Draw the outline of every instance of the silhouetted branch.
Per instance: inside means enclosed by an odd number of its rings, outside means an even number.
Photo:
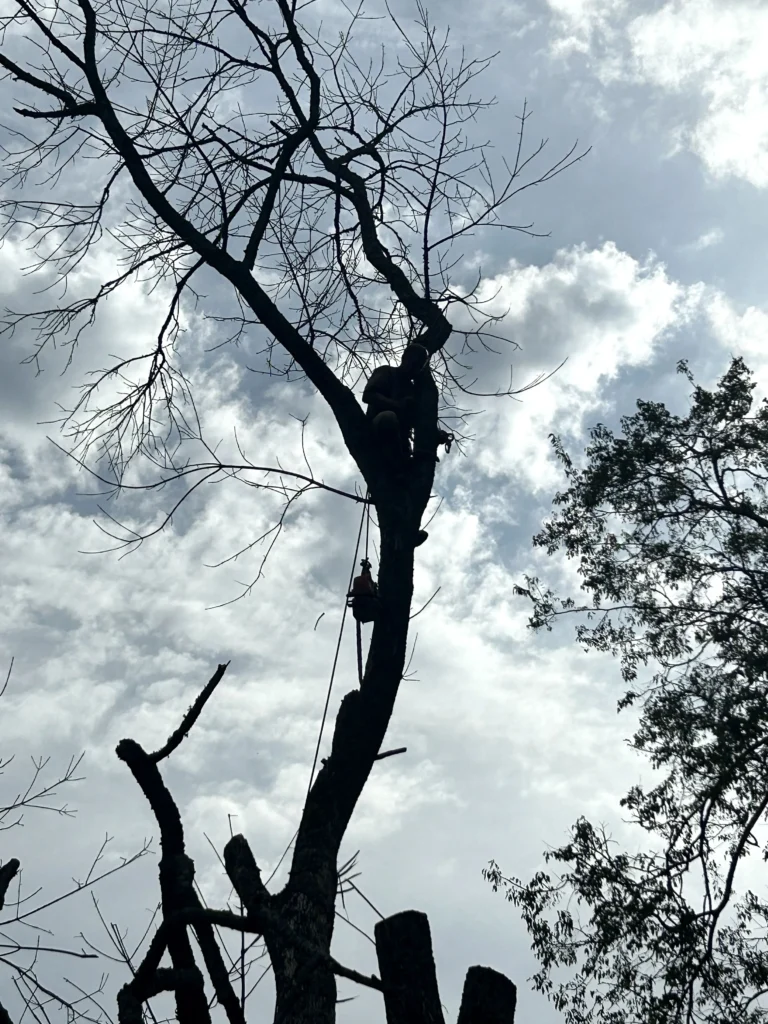
[[[183,829],[178,809],[160,774],[156,761],[133,740],[123,739],[116,748],[117,756],[127,764],[149,803],[160,829],[162,854],[159,867],[160,883],[164,918],[170,919],[182,909],[200,906],[193,887],[194,867],[185,850]],[[173,966],[172,985],[176,1000],[176,1008],[180,1024],[207,1024],[210,1020],[202,974],[196,963],[185,927],[181,925],[170,925],[164,938],[165,944]],[[134,1004],[130,1001],[134,990],[125,996],[127,1013],[133,1013]],[[150,975],[146,983],[150,988],[153,983]]]
[[[208,700],[222,679],[229,663],[219,665],[216,671],[184,716],[180,725],[171,735],[162,748],[148,755],[153,762],[158,763],[173,752],[178,747],[194,725]]]
[[[0,867],[0,911],[4,908],[5,899],[8,888],[19,870],[20,864],[19,859],[12,858]]]
[[[385,751],[377,754],[375,760],[380,760],[403,753],[407,752],[407,747],[403,747]]]

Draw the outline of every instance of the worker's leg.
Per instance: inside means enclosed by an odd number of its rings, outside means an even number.
[[[399,468],[403,462],[404,456],[401,430],[397,415],[394,411],[383,411],[375,416],[372,422],[373,427],[382,452],[393,468]]]

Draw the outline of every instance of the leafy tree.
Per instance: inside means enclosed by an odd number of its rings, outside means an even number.
[[[744,868],[749,855],[768,858],[764,829],[768,804],[768,400],[754,407],[752,373],[737,357],[712,393],[696,385],[687,416],[675,416],[661,403],[638,401],[636,414],[621,419],[622,437],[599,425],[592,431],[584,470],[575,469],[559,438],[551,438],[570,487],[555,497],[556,510],[533,544],[578,559],[583,588],[592,595],[592,605],[578,606],[573,598],[559,600],[534,577],[517,590],[533,601],[532,629],[550,628],[557,617],[585,613],[575,633],[584,650],[608,651],[619,658],[627,690],[618,707],[639,706],[641,720],[631,746],[649,758],[658,775],[649,789],[636,784],[620,803],[648,836],[645,851],[622,851],[603,829],[580,817],[564,846],[543,855],[559,874],[540,872],[528,883],[505,876],[494,861],[484,874],[522,911],[541,968],[532,980],[562,1009],[569,1024],[591,1021],[631,1024],[758,1022],[768,1015],[768,902],[748,886]],[[641,668],[650,663],[658,670],[643,683]],[[554,982],[557,968],[565,968],[567,980]],[[694,383],[685,361],[677,369]]]
[[[515,154],[495,167],[493,153],[467,136],[464,128],[488,105],[470,92],[487,61],[461,57],[453,67],[448,43],[418,6],[415,27],[390,18],[396,57],[371,60],[353,44],[363,8],[334,36],[313,19],[313,5],[281,0],[266,5],[234,0],[103,0],[15,0],[0,18],[3,30],[0,64],[24,98],[6,103],[8,140],[0,205],[10,239],[33,249],[42,284],[69,283],[86,258],[103,255],[103,278],[93,294],[66,293],[50,306],[7,314],[5,331],[27,328],[37,337],[30,361],[39,361],[51,344],[75,344],[97,320],[103,301],[130,280],[168,289],[168,310],[147,353],[120,359],[90,377],[61,423],[70,453],[113,489],[178,487],[173,512],[202,482],[228,478],[285,495],[286,506],[317,487],[375,510],[380,533],[379,608],[360,681],[342,700],[329,755],[312,781],[293,847],[289,879],[281,892],[269,892],[244,835],[234,836],[223,851],[226,869],[246,914],[203,908],[194,886],[194,866],[186,851],[181,816],[160,770],[213,693],[227,666],[219,668],[166,746],[151,754],[133,740],[123,740],[116,751],[140,785],[158,822],[163,849],[160,861],[161,923],[119,999],[120,1024],[138,1024],[155,994],[172,992],[180,1024],[210,1020],[205,977],[189,937],[194,931],[215,1000],[233,1024],[244,1020],[244,999],[236,994],[213,927],[263,936],[273,968],[279,1024],[329,1024],[335,1017],[337,974],[382,991],[390,1024],[442,1021],[426,919],[412,911],[384,921],[376,929],[381,978],[367,978],[335,962],[330,952],[340,875],[338,852],[350,819],[381,750],[404,671],[419,528],[433,487],[442,420],[462,439],[463,395],[470,394],[473,352],[492,350],[495,316],[480,301],[482,276],[468,280],[461,264],[461,241],[487,228],[532,229],[506,220],[505,209],[523,190],[550,179],[582,156],[573,149],[538,175],[531,172],[545,142],[528,153],[523,149],[524,109]],[[355,492],[320,480],[307,468],[225,461],[205,442],[182,359],[182,302],[200,298],[198,280],[216,281],[229,306],[207,311],[237,341],[250,332],[261,346],[252,369],[282,380],[303,379],[326,401],[364,484]],[[382,360],[393,361],[416,339],[432,359],[419,376],[413,419],[415,456],[400,474],[386,460],[353,389]],[[475,967],[468,973],[460,1020],[472,1024],[494,1009],[498,1021],[512,1021],[515,986],[493,971]],[[154,533],[120,535],[128,548]],[[149,464],[158,475],[146,483]]]

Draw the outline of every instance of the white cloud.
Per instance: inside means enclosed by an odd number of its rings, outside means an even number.
[[[694,241],[680,248],[696,251],[701,251],[720,244],[725,237],[724,231],[720,228],[714,228],[704,232],[700,235]]]
[[[687,99],[691,113],[670,132],[677,142],[697,154],[714,178],[738,177],[760,188],[768,187],[768,67],[763,56],[768,49],[768,9],[758,0],[671,0],[651,12],[637,13],[637,6],[614,0],[548,0],[556,32],[550,49],[558,58],[576,52],[588,55],[592,69],[606,85],[621,79],[651,86]]]
[[[761,397],[768,394],[768,310],[750,306],[740,311],[722,292],[713,292],[708,298],[705,308],[705,313],[713,334],[729,355],[742,357],[754,374],[758,384],[756,395]]]
[[[519,386],[568,359],[555,376],[524,397],[523,403],[497,402],[477,424],[482,435],[475,460],[488,475],[514,475],[535,493],[552,490],[559,482],[559,472],[551,460],[547,434],[556,426],[577,433],[583,417],[600,409],[605,391],[621,371],[649,364],[668,341],[691,320],[701,301],[701,285],[685,287],[670,278],[664,265],[651,255],[643,262],[622,251],[611,241],[598,248],[576,247],[556,252],[552,261],[541,267],[514,264],[485,283],[485,296],[495,296],[487,309],[500,313],[509,310],[503,329],[523,350],[513,358]]]
[[[559,56],[565,56],[573,52],[589,53],[591,42],[595,36],[606,38],[614,35],[616,23],[622,19],[628,9],[627,0],[548,0],[548,4],[553,16],[553,24],[556,30],[550,42],[552,51]]]

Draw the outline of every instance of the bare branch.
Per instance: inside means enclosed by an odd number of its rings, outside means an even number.
[[[171,735],[162,748],[148,756],[153,762],[158,763],[173,752],[178,747],[194,725],[208,700],[212,695],[222,678],[229,664],[229,662],[218,666],[216,671],[184,716],[179,726]]]

